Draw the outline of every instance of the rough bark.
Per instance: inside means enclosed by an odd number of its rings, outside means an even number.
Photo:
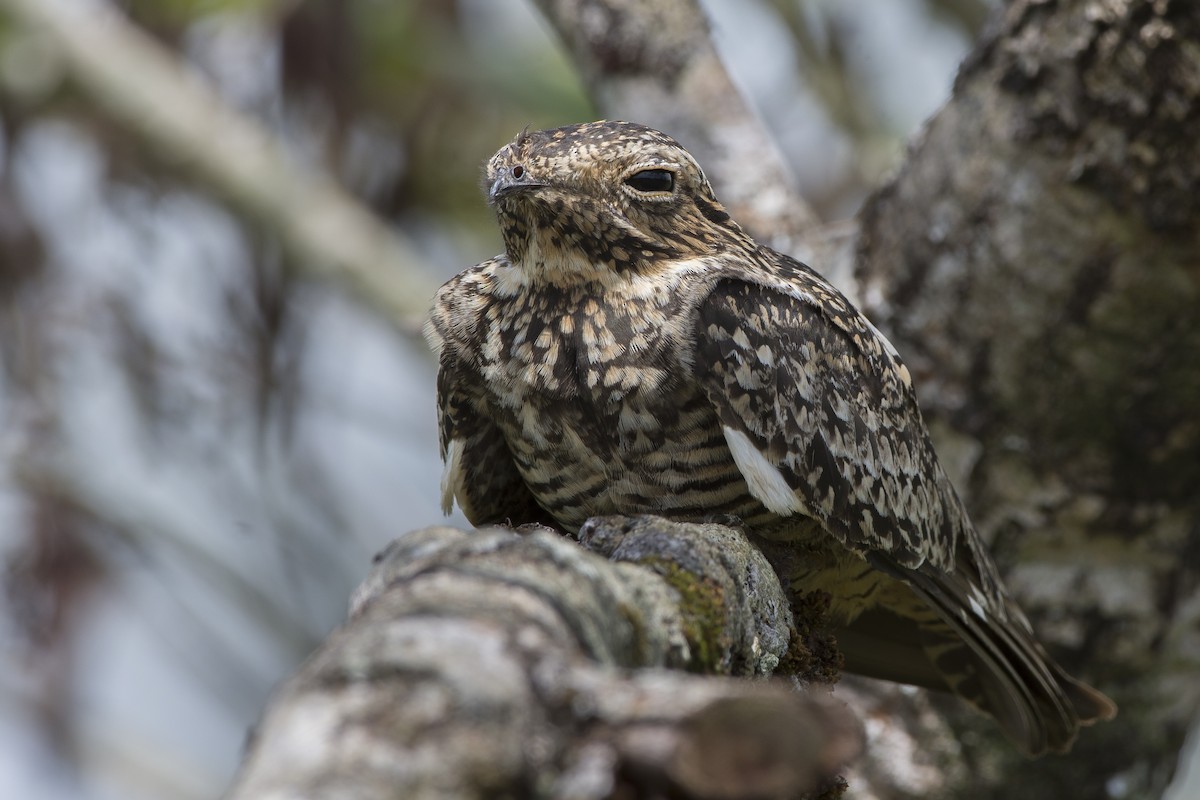
[[[987,768],[970,777],[978,796],[1097,797],[1118,789],[1132,797],[1160,797],[1200,700],[1200,504],[1195,488],[1200,481],[1200,315],[1200,7],[1193,3],[1145,2],[1013,2],[960,72],[951,102],[930,123],[895,180],[878,192],[862,211],[857,263],[860,297],[909,362],[943,454],[955,466],[971,512],[1045,640],[1067,666],[1114,697],[1122,709],[1117,721],[1087,731],[1070,757],[1026,764],[962,735],[963,757]]]
[[[831,778],[860,747],[857,722],[822,690],[803,695],[785,683],[696,676],[685,669],[729,676],[767,676],[780,665],[808,661],[793,630],[791,613],[772,569],[740,532],[719,525],[683,526],[652,518],[614,518],[585,525],[584,544],[610,557],[595,556],[551,531],[425,529],[403,536],[387,548],[354,598],[349,619],[277,694],[256,732],[230,797],[450,798],[517,797],[591,798],[660,796],[722,798],[795,797],[837,784]]]

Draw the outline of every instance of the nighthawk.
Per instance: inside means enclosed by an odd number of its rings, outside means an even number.
[[[503,235],[505,253],[458,274],[439,290],[426,334],[440,358],[437,384],[446,512],[456,500],[472,524],[544,522],[573,532],[592,516],[654,514],[688,522],[732,514],[772,553],[776,569],[795,591],[827,591],[846,670],[953,692],[996,719],[1010,738],[1029,755],[1069,749],[1080,726],[1115,714],[1111,700],[1065,673],[1035,640],[1031,627],[999,581],[997,571],[934,453],[905,365],[887,339],[841,294],[810,267],[755,242],[728,216],[694,158],[676,140],[643,125],[603,121],[522,134],[489,159],[485,186]]]

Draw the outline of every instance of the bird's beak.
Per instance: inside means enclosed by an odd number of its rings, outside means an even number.
[[[487,199],[489,204],[494,204],[505,196],[518,192],[545,187],[547,183],[531,178],[527,169],[510,167],[502,170],[490,183],[488,187]],[[513,175],[514,171],[519,171],[519,176]]]

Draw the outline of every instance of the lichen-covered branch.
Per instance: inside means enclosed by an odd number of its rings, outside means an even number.
[[[354,599],[350,618],[277,694],[256,732],[230,798],[540,797],[601,798],[620,796],[624,785],[676,797],[795,797],[822,789],[859,749],[858,724],[824,693],[798,694],[789,684],[694,675],[682,670],[746,676],[767,674],[789,656],[791,615],[771,568],[740,532],[717,525],[680,525],[651,518],[614,518],[590,522],[583,534],[586,544],[611,555],[609,561],[546,529],[462,531],[437,527],[409,533],[388,546]]]
[[[856,271],[868,310],[906,356],[945,462],[955,464],[968,506],[1041,634],[1069,669],[1112,695],[1122,709],[1115,721],[1086,732],[1070,757],[1029,764],[967,745],[965,756],[988,765],[992,779],[971,778],[975,796],[1102,796],[1116,784],[1130,797],[1160,797],[1200,701],[1200,558],[1200,459],[1196,410],[1200,404],[1200,144],[1200,6],[1186,2],[1010,2],[959,74],[951,101],[929,124],[897,176],[862,212]]]

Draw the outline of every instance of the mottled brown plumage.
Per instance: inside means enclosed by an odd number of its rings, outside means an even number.
[[[573,532],[591,515],[652,513],[687,521],[732,514],[742,520],[795,591],[828,591],[848,670],[953,691],[994,717],[1019,746],[1031,754],[1068,749],[1081,725],[1116,713],[1107,697],[1065,675],[1034,639],[1029,624],[1001,586],[995,568],[934,454],[906,369],[892,346],[840,293],[809,267],[754,242],[725,212],[694,159],[670,137],[638,124],[598,122],[521,135],[489,160],[485,182],[504,237],[506,253],[460,274],[439,290],[427,334],[440,359],[438,390],[446,511],[456,499],[473,524],[543,521]]]

